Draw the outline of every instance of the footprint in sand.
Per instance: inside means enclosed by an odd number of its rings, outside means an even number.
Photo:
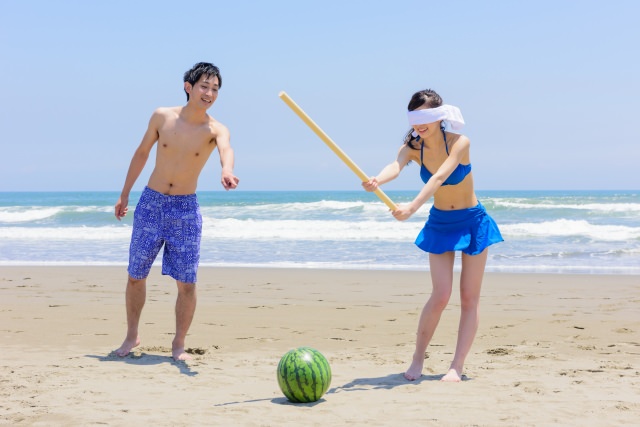
[[[207,349],[201,348],[187,348],[185,351],[189,354],[200,355],[204,355],[207,351]]]
[[[502,348],[493,348],[495,349],[491,349],[487,350],[487,354],[492,355],[498,355],[502,356],[503,355],[507,355],[511,353],[508,349]]]

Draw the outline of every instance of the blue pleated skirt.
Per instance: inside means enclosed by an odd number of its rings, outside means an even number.
[[[440,254],[451,251],[461,251],[466,254],[473,255],[480,254],[484,249],[493,244],[504,240],[496,223],[488,214],[482,204],[478,203],[474,208],[446,211],[432,207],[427,222],[415,240],[415,244],[421,249],[428,253]]]

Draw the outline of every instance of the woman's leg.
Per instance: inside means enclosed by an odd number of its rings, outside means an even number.
[[[455,354],[448,373],[441,379],[444,381],[460,381],[462,377],[463,365],[473,343],[479,324],[479,305],[481,286],[485,268],[488,252],[486,248],[482,253],[475,255],[462,254],[462,266],[460,284],[461,313]]]
[[[416,346],[411,365],[404,375],[406,379],[413,381],[421,376],[424,363],[425,352],[428,345],[432,338],[443,311],[447,305],[452,292],[454,252],[447,252],[443,254],[429,254],[431,278],[432,280],[432,294],[423,308],[419,321],[416,342]]]

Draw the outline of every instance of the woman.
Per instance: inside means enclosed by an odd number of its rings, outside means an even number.
[[[443,311],[447,305],[452,292],[455,251],[462,251],[462,265],[460,280],[461,313],[455,354],[449,370],[443,377],[443,381],[461,381],[464,362],[473,342],[479,323],[479,300],[482,280],[487,259],[488,245],[503,241],[498,227],[479,202],[474,192],[469,151],[470,141],[463,135],[445,131],[445,122],[449,123],[453,130],[459,130],[465,123],[460,112],[456,107],[444,105],[441,98],[435,91],[425,90],[413,94],[408,106],[408,117],[412,130],[408,132],[395,161],[384,167],[380,173],[362,184],[365,190],[374,191],[381,185],[394,179],[411,160],[420,165],[420,176],[425,185],[412,202],[399,206],[392,214],[398,221],[406,220],[433,196],[434,202],[427,222],[415,241],[417,246],[428,253],[433,290],[422,311],[418,327],[416,345],[411,365],[404,375],[407,380],[414,381],[422,375],[426,349],[435,331]]]

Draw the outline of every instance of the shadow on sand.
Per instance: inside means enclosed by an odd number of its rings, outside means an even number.
[[[424,375],[414,381],[409,381],[405,379],[402,373],[390,374],[384,377],[364,378],[355,379],[343,385],[330,388],[325,395],[343,392],[362,391],[367,391],[379,389],[391,389],[400,386],[414,386],[427,381],[439,381],[443,378],[444,374],[436,375]],[[312,407],[326,401],[323,397],[316,402],[304,403],[294,403],[290,401],[285,397],[274,398],[252,399],[248,400],[227,402],[213,405],[218,407],[223,406],[236,405],[268,401],[274,404],[287,405],[305,407]],[[462,380],[467,381],[472,380],[463,375]]]
[[[274,404],[294,406],[305,407],[313,407],[326,401],[323,397],[314,402],[304,403],[295,403],[290,401],[285,397],[279,397],[277,398],[271,398],[255,399],[240,401],[227,402],[213,405],[217,407],[259,402],[270,401]]]
[[[347,391],[360,391],[382,389],[392,389],[399,386],[414,386],[426,381],[440,381],[444,376],[444,374],[434,375],[423,375],[419,378],[413,381],[406,380],[401,372],[397,374],[391,374],[382,377],[364,378],[355,379],[341,386],[337,386],[328,390],[326,394]],[[462,381],[472,380],[464,375],[462,377]]]
[[[158,365],[167,363],[176,367],[180,373],[189,376],[199,375],[197,371],[192,371],[185,361],[175,361],[172,357],[168,356],[150,354],[143,352],[130,353],[130,354],[124,357],[117,356],[113,350],[112,352],[105,356],[95,355],[85,355],[85,357],[93,358],[103,362],[116,362],[129,364],[133,365],[144,366]]]

